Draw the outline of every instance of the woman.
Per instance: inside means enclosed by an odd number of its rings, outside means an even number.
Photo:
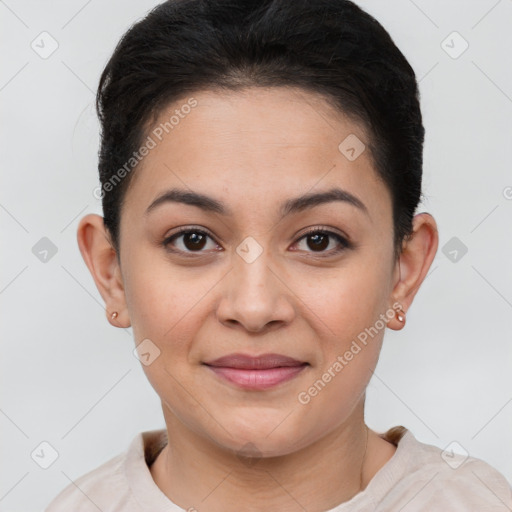
[[[365,390],[378,360],[385,329],[403,329],[409,308],[430,267],[438,246],[437,224],[429,213],[414,214],[421,198],[423,128],[415,72],[379,23],[353,3],[342,0],[294,1],[176,0],[162,3],[124,34],[101,77],[96,104],[102,128],[99,168],[104,217],[90,214],[82,219],[77,232],[80,250],[106,305],[107,319],[116,327],[132,326],[138,355],[148,379],[160,398],[167,429],[139,433],[125,452],[72,483],[47,507],[48,512],[64,510],[154,511],[203,510],[356,511],[509,510],[512,505],[511,489],[503,476],[481,460],[443,453],[439,448],[421,443],[402,425],[380,434],[366,427],[364,416]]]

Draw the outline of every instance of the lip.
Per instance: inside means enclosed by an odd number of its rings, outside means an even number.
[[[268,353],[257,356],[253,356],[241,353],[233,353],[205,363],[209,366],[220,367],[225,367],[250,370],[261,370],[282,367],[295,367],[303,365],[305,362],[294,359],[290,357],[275,353]]]
[[[252,356],[240,353],[232,354],[204,363],[208,367],[218,376],[244,389],[261,390],[273,387],[290,380],[303,371],[310,364],[279,354],[265,354],[258,356]]]

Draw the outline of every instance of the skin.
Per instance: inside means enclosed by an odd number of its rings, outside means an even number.
[[[364,424],[364,392],[379,358],[385,326],[305,405],[298,401],[299,392],[307,391],[351,345],[352,341],[398,301],[407,312],[430,267],[438,246],[437,225],[428,212],[414,216],[414,234],[394,261],[391,194],[375,172],[368,149],[351,162],[337,148],[350,133],[369,146],[365,131],[316,94],[291,88],[251,89],[226,93],[204,91],[193,95],[199,103],[144,159],[135,171],[121,215],[119,263],[100,216],[92,214],[83,217],[78,228],[79,248],[106,304],[107,318],[116,327],[132,326],[136,344],[149,337],[162,354],[143,370],[160,398],[170,441],[150,469],[157,486],[181,508],[214,511],[250,510],[325,511],[347,500],[366,487],[377,471],[393,456],[396,448],[370,429]],[[274,351],[310,364],[293,379],[265,391],[243,390],[215,375],[203,362],[236,352],[258,355]],[[278,210],[283,202],[306,193],[323,191],[336,186],[348,191],[366,204],[367,213],[344,201],[329,202],[282,217]],[[223,215],[180,203],[164,203],[145,216],[145,210],[158,195],[175,186],[211,196],[232,210],[232,215]],[[175,253],[169,252],[161,243],[180,226],[198,226],[214,235],[198,251],[182,236],[174,240]],[[306,228],[319,226],[345,236],[355,245],[332,254],[338,243],[333,237],[319,251],[304,233]],[[248,264],[235,250],[250,235],[264,250],[256,260]],[[236,456],[249,442],[256,447],[252,464]],[[185,100],[162,111],[160,121],[166,120]],[[386,327],[397,331],[405,325],[393,316]],[[117,311],[119,316],[112,321],[110,312]]]

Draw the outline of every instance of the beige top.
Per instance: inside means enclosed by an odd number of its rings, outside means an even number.
[[[464,511],[477,511],[495,512],[512,510],[512,488],[503,475],[482,460],[455,454],[451,451],[443,452],[440,448],[419,442],[410,431],[402,427],[397,427],[380,436],[390,440],[389,432],[393,431],[397,447],[395,453],[374,476],[365,489],[346,502],[339,505],[327,512],[396,512],[403,509],[403,512]],[[166,512],[180,512],[184,510],[176,505],[161,491],[152,478],[149,467],[166,442],[166,430],[162,429],[137,434],[126,452],[118,455],[70,484],[50,503],[45,512]]]

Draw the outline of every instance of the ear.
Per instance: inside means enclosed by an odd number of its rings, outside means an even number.
[[[89,214],[81,219],[77,232],[77,241],[83,258],[106,305],[106,315],[109,322],[116,327],[130,327],[130,320],[128,314],[121,271],[116,252],[113,248],[109,234],[104,225],[103,217],[95,214]],[[114,311],[119,315],[113,320],[111,316]]]
[[[415,296],[426,276],[437,251],[439,239],[438,231],[436,223],[433,217],[427,213],[420,213],[415,216],[413,220],[413,232],[410,238],[404,242],[397,266],[398,279],[394,286],[392,294],[393,300],[401,305],[404,312],[407,312]],[[399,322],[395,317],[388,322],[388,327],[395,330],[399,330],[404,326],[404,322]]]

